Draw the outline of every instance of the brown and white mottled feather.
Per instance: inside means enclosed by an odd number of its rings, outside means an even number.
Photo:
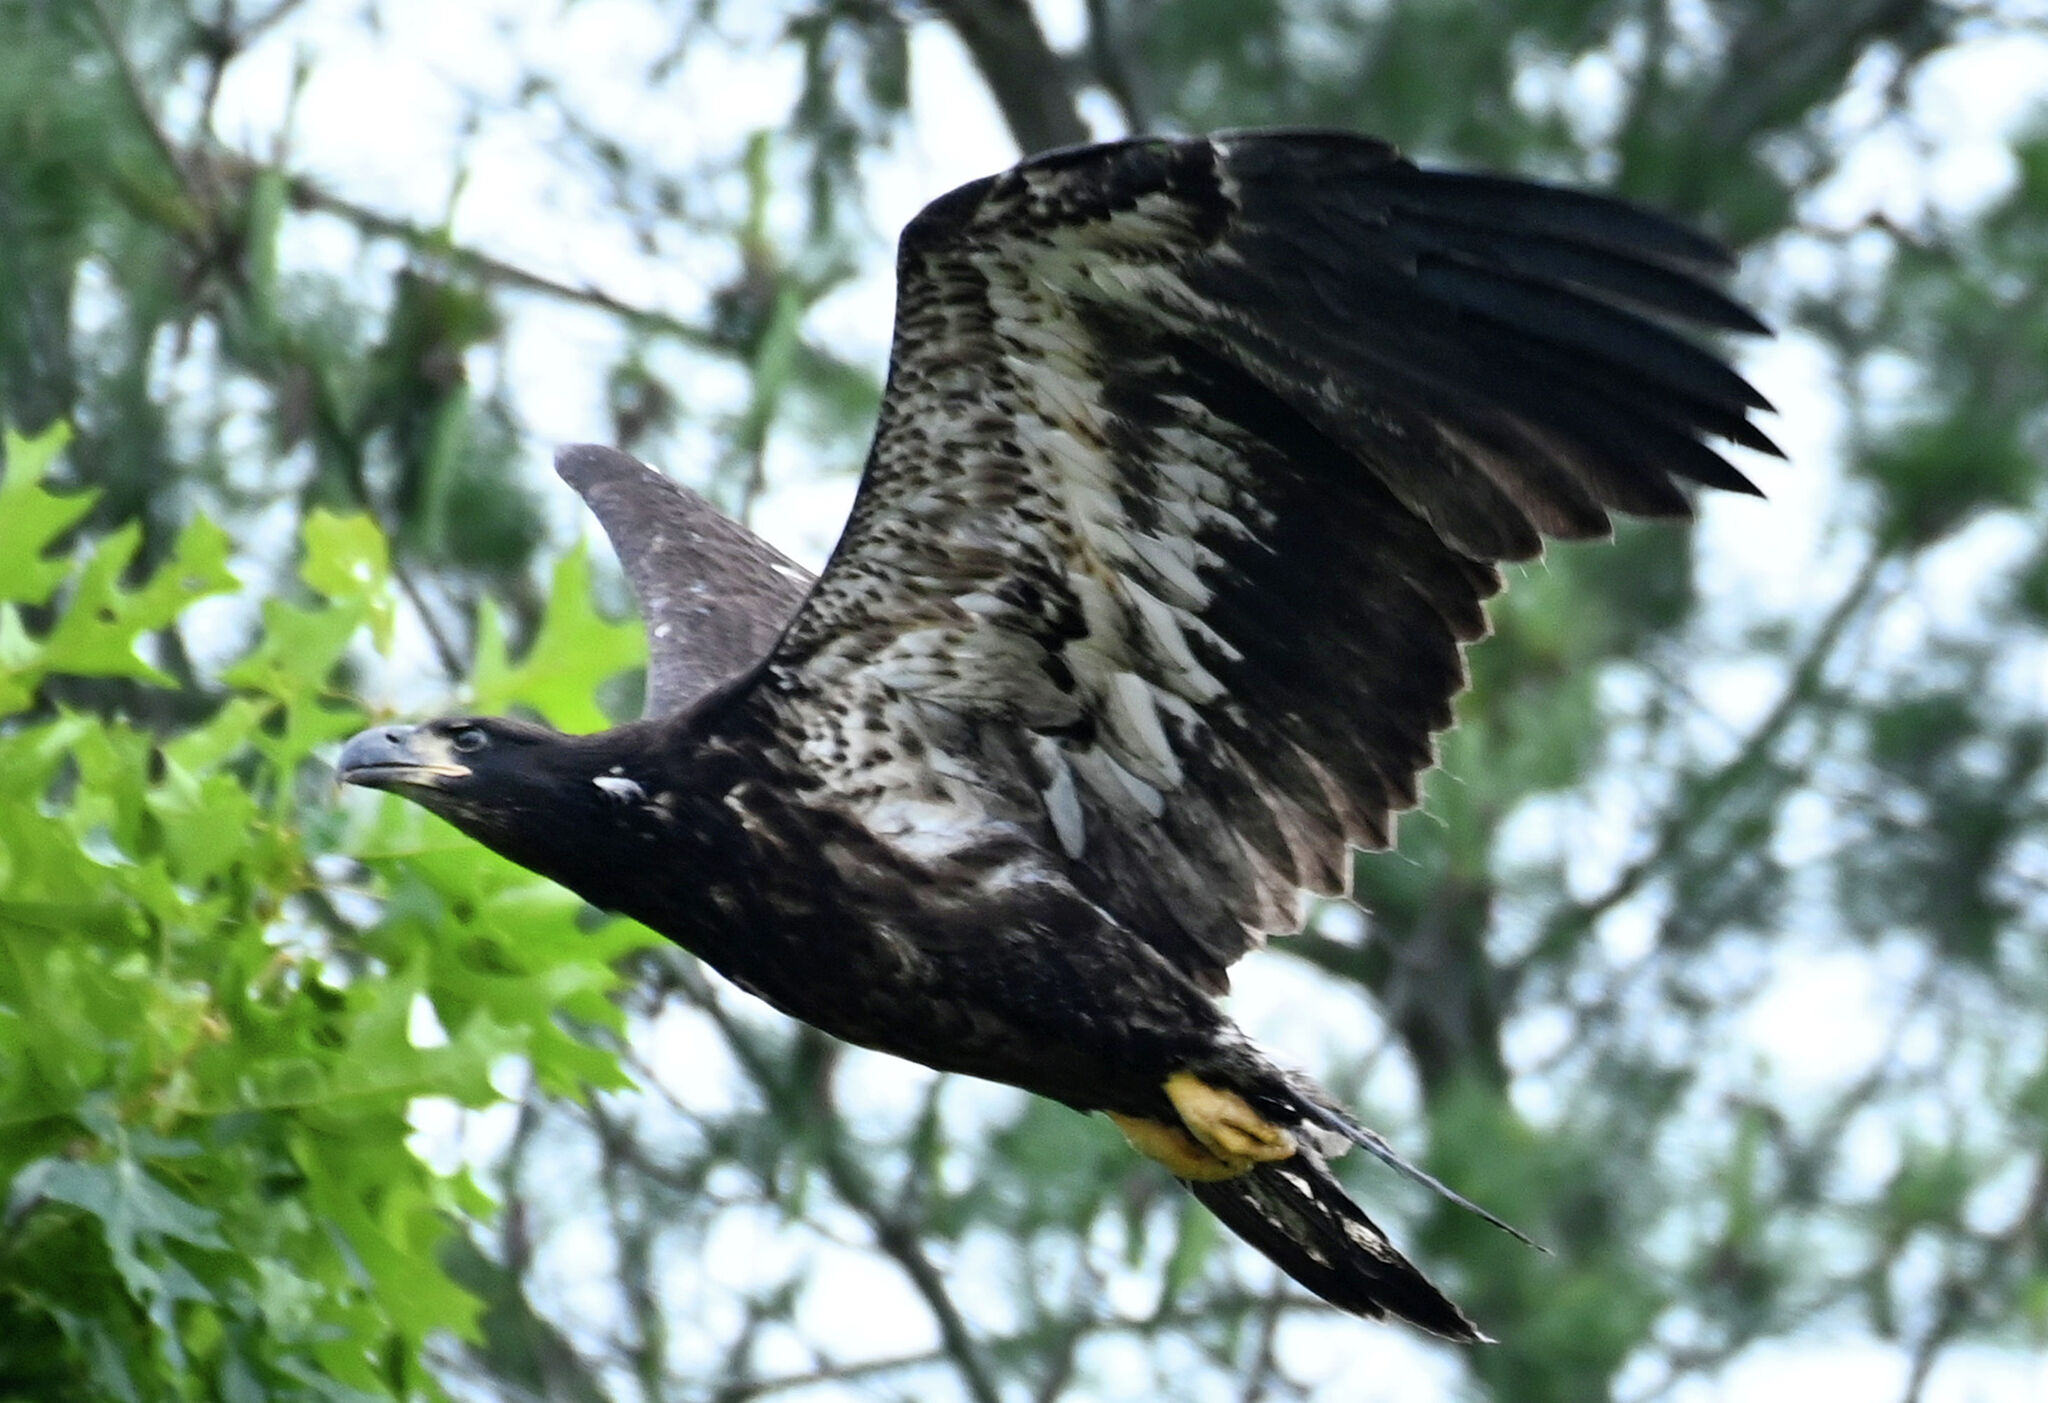
[[[1298,132],[1118,143],[1046,156],[941,197],[908,226],[900,246],[898,323],[881,423],[844,538],[800,607],[795,568],[622,454],[571,449],[561,467],[613,534],[650,624],[650,718],[591,738],[477,718],[364,732],[338,766],[354,782],[402,789],[510,857],[649,924],[781,1009],[849,1041],[1117,1115],[1156,1145],[1201,1129],[1172,1088],[1244,1110],[1297,1152],[1190,1187],[1220,1218],[1308,1288],[1361,1315],[1396,1314],[1457,1340],[1478,1333],[1346,1196],[1322,1157],[1348,1141],[1460,1201],[1243,1035],[1214,1000],[1230,964],[1265,934],[1293,928],[1301,893],[1344,890],[1351,847],[1384,846],[1427,765],[1504,561],[1533,557],[1545,538],[1603,534],[1613,511],[1682,515],[1680,480],[1753,491],[1706,440],[1771,449],[1747,418],[1761,397],[1671,324],[1762,329],[1703,279],[1725,261],[1716,247],[1662,218],[1609,200],[1508,180],[1420,171],[1364,137]],[[1208,1174],[1210,1162],[1165,1152],[1179,1173]]]
[[[1300,893],[1344,890],[1349,848],[1385,846],[1464,679],[1459,645],[1481,635],[1500,560],[1534,556],[1543,537],[1602,534],[1610,511],[1683,514],[1674,476],[1751,491],[1700,435],[1770,447],[1745,417],[1762,399],[1716,359],[1643,314],[1754,329],[1748,314],[1698,279],[1723,259],[1716,247],[1657,216],[1570,191],[1415,169],[1383,144],[1344,134],[1288,133],[1133,142],[1044,157],[941,198],[904,231],[892,367],[873,453],[845,534],[826,572],[768,664],[780,716],[821,783],[911,859],[937,857],[991,816],[1033,828],[1064,858],[1077,885],[1210,987],[1260,935],[1294,928]]]

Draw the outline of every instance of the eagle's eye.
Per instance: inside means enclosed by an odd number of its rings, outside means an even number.
[[[480,726],[466,726],[453,731],[449,742],[456,751],[464,753],[472,753],[482,750],[489,742],[489,736]]]

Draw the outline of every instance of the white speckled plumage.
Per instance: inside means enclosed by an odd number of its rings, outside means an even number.
[[[807,759],[886,834],[894,800],[860,776],[874,761],[862,737],[890,732],[889,755],[916,735],[820,723],[823,706],[879,716],[897,696],[917,696],[1029,743],[985,747],[979,784],[1028,797],[1048,844],[1099,901],[1137,886],[1176,929],[1146,933],[1213,979],[1251,943],[1292,923],[1299,890],[1343,891],[1346,847],[1386,843],[1462,677],[1456,646],[1482,631],[1481,600],[1499,586],[1493,560],[1532,552],[1537,529],[1604,530],[1607,504],[1682,510],[1656,467],[1653,487],[1613,492],[1616,453],[1564,444],[1533,409],[1519,417],[1444,394],[1431,366],[1400,384],[1401,348],[1352,336],[1353,319],[1396,318],[1373,304],[1371,280],[1409,296],[1423,269],[1394,235],[1413,172],[1370,142],[1313,136],[1129,145],[1125,166],[1052,157],[955,193],[905,231],[891,380],[868,474],[839,552],[770,665]],[[1273,656],[1276,629],[1327,640],[1327,658],[1300,647],[1301,677],[1263,677],[1265,711],[1243,693],[1248,651]],[[1293,436],[1309,436],[1364,488],[1300,461]],[[1659,251],[1676,268],[1703,256],[1696,242]],[[1361,201],[1346,184],[1383,178],[1390,193]],[[1567,297],[1600,306],[1601,289],[1571,286]],[[1329,524],[1303,519],[1305,501],[1329,513]],[[1506,447],[1543,457],[1533,474]],[[1420,476],[1408,454],[1440,470]]]
[[[1353,848],[1385,845],[1432,755],[1504,561],[1536,555],[1545,537],[1600,535],[1614,512],[1683,515],[1677,480],[1748,489],[1707,438],[1770,448],[1747,418],[1762,398],[1670,323],[1762,330],[1702,278],[1724,259],[1712,244],[1657,216],[1601,198],[1509,180],[1415,170],[1381,142],[1335,133],[1295,132],[1123,143],[1047,155],[938,199],[904,231],[889,381],[866,473],[838,550],[799,607],[803,574],[689,495],[587,448],[558,461],[610,530],[649,618],[649,721],[587,744],[632,763],[574,788],[658,861],[618,874],[600,843],[564,844],[533,802],[532,765],[505,780],[518,805],[436,796],[444,812],[520,859],[646,920],[785,1010],[849,1040],[1169,1128],[1181,1113],[1162,1087],[1181,1073],[1240,1098],[1304,1147],[1296,1156],[1191,1187],[1225,1222],[1311,1289],[1361,1314],[1396,1313],[1459,1340],[1478,1335],[1344,1194],[1322,1161],[1341,1142],[1401,1164],[1384,1142],[1250,1045],[1211,998],[1248,947],[1297,923],[1304,893],[1345,890]]]

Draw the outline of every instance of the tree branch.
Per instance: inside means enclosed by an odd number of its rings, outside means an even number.
[[[1027,155],[1053,148],[1080,144],[1090,140],[1090,132],[1079,114],[1067,65],[1052,49],[1026,0],[934,0],[933,7],[958,35],[991,92],[1020,151]]]
[[[1844,4],[1758,9],[1757,19],[1735,37],[1720,81],[1700,110],[1699,141],[1704,149],[1744,150],[1764,131],[1794,118],[1818,96],[1831,96],[1839,87],[1839,79],[1867,44],[1883,35],[1899,39],[1917,29],[1926,29],[1931,39],[1940,33],[1928,23],[1940,8],[1923,0],[1853,0]],[[1901,41],[1900,48],[1910,53],[1915,46]]]
[[[1142,1318],[1078,1313],[1045,1326],[1037,1326],[991,1338],[986,1344],[992,1354],[1009,1355],[1041,1345],[1049,1330],[1062,1339],[1081,1340],[1114,1332],[1126,1332],[1143,1339],[1167,1330],[1232,1315],[1283,1318],[1300,1316],[1348,1319],[1331,1304],[1282,1286],[1278,1290],[1257,1293],[1227,1292]],[[760,1380],[728,1396],[734,1402],[811,1388],[819,1384],[873,1379],[892,1373],[944,1363],[948,1357],[942,1347],[870,1360],[828,1365]]]
[[[1134,61],[1125,37],[1116,26],[1109,0],[1086,0],[1089,19],[1088,56],[1095,78],[1120,108],[1127,128],[1135,134],[1152,130],[1155,103],[1149,91],[1148,74]]]
[[[332,192],[305,175],[285,173],[286,192],[293,209],[332,214],[371,236],[391,239],[411,250],[494,285],[540,294],[557,300],[588,306],[615,316],[641,329],[664,333],[695,347],[720,351],[733,350],[708,329],[670,314],[626,301],[595,287],[567,283],[471,248],[451,243],[444,230],[424,227],[365,206]],[[243,184],[272,169],[239,153],[218,156],[220,170]]]
[[[1880,549],[1873,552],[1815,632],[1778,700],[1730,759],[1702,785],[1695,802],[1669,813],[1650,850],[1623,869],[1605,891],[1590,900],[1561,907],[1547,922],[1528,964],[1576,940],[1605,914],[1636,894],[1672,860],[1704,819],[1740,788],[1740,779],[1767,755],[1810,698],[1837,646],[1872,594],[1890,554]]]
[[[87,12],[120,79],[122,88],[137,121],[163,161],[169,173],[182,184],[189,199],[192,195],[185,165],[181,160],[179,150],[159,123],[142,82],[103,0],[90,0]]]
[[[944,1278],[923,1249],[919,1222],[912,1215],[887,1209],[865,1170],[848,1153],[828,1074],[817,1079],[814,1098],[820,1122],[821,1164],[836,1193],[865,1220],[878,1248],[901,1268],[926,1304],[938,1328],[945,1353],[975,1403],[1002,1403],[1001,1394],[969,1326],[953,1301]]]

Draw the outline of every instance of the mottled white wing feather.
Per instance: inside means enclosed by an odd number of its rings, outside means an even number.
[[[1301,892],[1345,889],[1349,846],[1383,845],[1430,757],[1502,560],[1534,554],[1543,535],[1604,532],[1610,509],[1683,512],[1672,476],[1746,488],[1701,434],[1768,446],[1745,417],[1761,400],[1717,360],[1641,313],[1747,328],[1746,314],[1697,279],[1717,251],[1657,217],[1570,191],[1416,171],[1376,142],[1315,133],[1130,144],[1044,158],[936,201],[904,234],[891,375],[872,456],[843,541],[767,669],[778,722],[837,801],[911,859],[938,862],[1002,832],[1031,834],[1091,898],[1199,976],[1211,981],[1261,933],[1293,928]]]

